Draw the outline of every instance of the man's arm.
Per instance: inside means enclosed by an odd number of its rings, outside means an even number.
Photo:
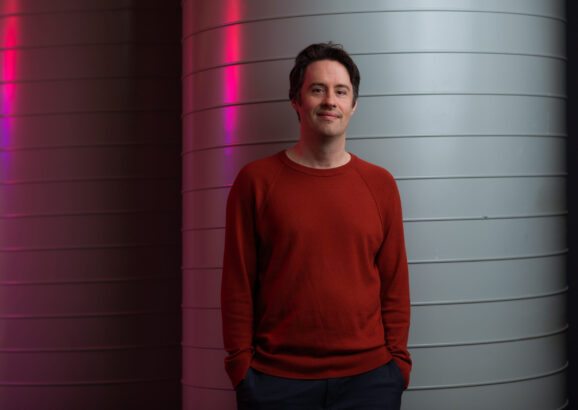
[[[254,197],[250,181],[245,173],[241,172],[232,187],[227,201],[225,243],[222,275],[221,294],[221,305],[224,346],[228,354],[225,360],[225,367],[234,388],[244,379],[253,355],[253,337],[254,287],[256,275],[256,236],[254,220]]]
[[[381,304],[382,318],[385,330],[385,338],[386,346],[396,361],[402,372],[407,388],[412,363],[407,347],[410,319],[410,305],[408,269],[404,238],[401,203],[398,191],[393,179],[389,197],[384,214],[384,240],[377,259],[378,266],[381,277]]]

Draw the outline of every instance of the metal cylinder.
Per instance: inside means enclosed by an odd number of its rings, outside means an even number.
[[[224,206],[229,187],[240,167],[249,161],[285,148],[298,140],[298,122],[287,100],[288,76],[295,55],[309,43],[329,40],[343,44],[359,65],[362,76],[359,105],[348,132],[348,150],[393,172],[402,194],[412,297],[412,324],[409,347],[415,361],[411,384],[403,399],[403,409],[558,409],[565,405],[566,257],[565,228],[565,26],[563,1],[515,0],[464,1],[438,0],[407,2],[401,0],[256,2],[225,0],[212,2],[184,1],[184,237],[186,253],[184,259],[184,408],[233,408],[234,396],[223,369],[218,296],[224,227]]]
[[[42,2],[31,0],[7,0],[0,3],[0,394],[1,409],[152,409],[180,407],[180,278],[179,271],[180,249],[180,105],[180,3],[116,1],[106,0]]]

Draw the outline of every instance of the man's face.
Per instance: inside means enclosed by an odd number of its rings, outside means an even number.
[[[299,115],[300,119],[301,134],[313,135],[327,137],[345,137],[348,123],[356,108],[353,102],[353,89],[347,69],[341,63],[331,60],[319,60],[310,64],[307,68],[303,85],[301,89],[301,101],[292,101],[292,105]]]

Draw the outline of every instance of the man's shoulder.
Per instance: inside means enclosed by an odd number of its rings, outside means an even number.
[[[394,176],[386,169],[380,166],[361,159],[357,158],[357,169],[369,190],[383,209],[391,209],[392,203],[399,203],[400,197],[399,190]]]
[[[244,189],[251,187],[255,188],[260,187],[261,189],[269,185],[279,170],[283,167],[283,163],[279,158],[280,152],[272,155],[251,161],[244,165],[240,170],[237,175],[233,186],[238,186]]]
[[[260,172],[270,170],[271,168],[275,168],[279,167],[282,163],[279,159],[279,157],[282,152],[277,152],[277,153],[248,162],[243,168],[245,170],[249,172]]]
[[[279,158],[280,152],[275,154],[271,155],[251,161],[244,165],[239,172],[239,176],[251,178],[259,178],[266,177],[272,174],[277,169],[282,168],[282,163]]]
[[[395,180],[392,174],[388,170],[381,166],[367,161],[356,156],[356,162],[358,171],[367,182],[372,184],[376,184],[383,185],[381,184],[395,185]]]

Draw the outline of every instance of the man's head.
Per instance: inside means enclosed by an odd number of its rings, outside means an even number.
[[[301,91],[305,78],[307,68],[311,63],[321,60],[330,60],[338,62],[346,68],[353,88],[353,105],[355,105],[357,100],[360,80],[360,74],[356,65],[350,56],[340,45],[329,42],[327,43],[319,43],[308,46],[297,55],[294,66],[290,73],[290,84],[289,97],[292,103],[300,104],[301,100]]]
[[[300,132],[301,138],[345,138],[349,122],[357,107],[357,99],[360,76],[357,67],[349,55],[339,46],[329,43],[312,45],[303,50],[296,58],[295,65],[290,74],[291,87],[290,92],[291,104],[295,110],[300,122]]]

